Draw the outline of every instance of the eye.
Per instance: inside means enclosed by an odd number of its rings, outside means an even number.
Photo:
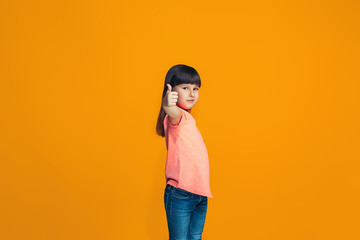
[[[194,90],[199,90],[199,88],[194,88]]]
[[[187,88],[188,87],[184,87],[182,88],[186,90]]]

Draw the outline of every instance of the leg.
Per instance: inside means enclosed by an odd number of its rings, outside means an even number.
[[[206,215],[207,211],[207,197],[201,196],[200,198],[200,202],[196,204],[196,206],[192,214],[190,224],[188,240],[201,240],[202,238],[202,234],[205,222]]]
[[[192,211],[194,210],[194,199],[192,198],[190,192],[188,195],[186,192],[173,189],[165,189],[164,200],[166,213],[170,240],[187,240]]]

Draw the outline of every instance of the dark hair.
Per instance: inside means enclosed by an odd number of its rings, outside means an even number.
[[[163,92],[161,101],[162,101],[166,94],[167,90],[168,89],[166,84],[170,84],[172,88],[178,85],[183,84],[195,84],[201,87],[201,80],[199,75],[197,71],[192,67],[186,65],[180,64],[176,65],[175,65],[169,69],[166,75],[165,79]],[[159,113],[156,127],[156,131],[158,135],[164,137],[165,135],[163,122],[166,115],[161,103],[160,113],[159,111]]]

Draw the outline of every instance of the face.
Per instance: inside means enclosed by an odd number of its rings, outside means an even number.
[[[178,92],[178,98],[177,105],[182,108],[186,110],[188,110],[192,108],[197,102],[199,97],[199,89],[198,85],[192,84],[181,84],[174,87],[173,90],[174,91]]]

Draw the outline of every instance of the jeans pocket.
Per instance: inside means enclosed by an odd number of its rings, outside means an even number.
[[[174,195],[173,196],[177,198],[183,199],[187,199],[191,197],[192,194],[189,192],[185,190],[177,188],[174,188],[174,193],[173,191]]]

